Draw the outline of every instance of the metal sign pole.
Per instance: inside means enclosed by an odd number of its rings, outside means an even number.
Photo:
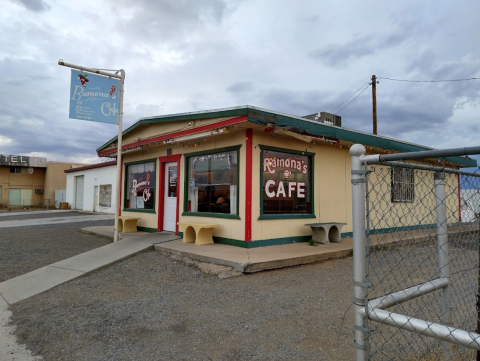
[[[120,71],[121,76],[120,83],[120,99],[118,119],[117,159],[117,167],[116,190],[115,217],[114,236],[114,242],[118,242],[118,230],[119,218],[120,204],[121,200],[120,198],[121,180],[122,158],[122,132],[123,110],[124,84],[125,72],[122,68]]]
[[[116,70],[110,70],[116,73],[110,73],[103,70],[107,69],[100,69],[84,67],[82,66],[64,62],[63,60],[59,60],[57,64],[79,70],[83,72],[88,72],[101,75],[112,78],[120,79],[120,88],[119,111],[117,118],[118,128],[117,160],[116,194],[115,211],[114,241],[114,242],[118,241],[118,227],[119,221],[120,199],[121,176],[122,162],[121,156],[122,140],[123,105],[125,72],[124,69]]]

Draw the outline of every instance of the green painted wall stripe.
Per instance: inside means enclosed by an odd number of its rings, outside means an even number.
[[[296,237],[290,237],[271,239],[252,241],[247,242],[217,237],[213,237],[214,242],[224,244],[245,248],[255,248],[268,246],[288,244],[293,243],[308,242],[311,238],[311,236],[298,236]]]
[[[415,225],[399,227],[386,228],[370,230],[370,234],[374,235],[375,234],[380,234],[396,232],[409,231],[415,230],[432,228],[436,228],[436,224],[426,224],[424,225]],[[349,238],[353,237],[353,232],[344,232],[346,233],[341,233],[341,238]],[[464,223],[460,222],[453,222],[455,223],[448,224],[448,226],[452,226],[461,225]],[[366,233],[367,235],[367,230]]]
[[[294,243],[304,242],[308,242],[311,238],[311,236],[306,236],[288,237],[272,239],[253,241],[246,242],[246,241],[234,239],[213,236],[214,243],[229,245],[237,247],[246,248],[255,248],[267,246],[287,244]],[[178,232],[178,236],[183,238],[183,232]]]
[[[241,219],[238,215],[223,213],[217,213],[197,212],[184,212],[180,215],[185,216],[203,217],[212,218],[235,219],[239,220]]]
[[[247,242],[242,240],[219,237],[213,237],[214,242],[216,243],[234,246],[248,249],[268,246],[288,244],[293,243],[307,242],[313,237],[309,236],[299,236],[278,238],[261,240]],[[370,234],[380,234],[410,230],[414,230],[431,228],[435,228],[437,224],[427,224],[425,225],[416,225],[400,227],[385,228],[373,230],[370,230]],[[341,238],[349,238],[353,237],[353,232],[346,232],[341,234]],[[449,224],[449,226],[461,225],[461,222],[454,222],[456,223]],[[178,232],[178,236],[183,238],[183,232]]]

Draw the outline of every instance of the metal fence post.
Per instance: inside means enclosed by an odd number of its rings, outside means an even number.
[[[356,361],[364,361],[369,359],[368,350],[368,330],[366,320],[366,316],[369,310],[365,310],[367,297],[367,289],[368,285],[365,278],[366,262],[365,218],[365,172],[362,168],[362,164],[361,157],[366,154],[365,147],[359,144],[355,144],[350,148],[351,162],[352,203],[353,244],[353,256],[354,270],[353,274],[354,284],[355,340],[355,357]]]
[[[445,172],[435,172],[434,176],[435,190],[436,213],[437,219],[437,233],[439,277],[443,277],[450,280],[449,259],[448,231],[447,226],[446,198],[445,185]],[[451,287],[448,286],[441,290],[441,303],[442,313],[441,320],[444,325],[452,326],[451,292]],[[453,356],[453,344],[443,341],[444,355],[445,360],[450,360]]]

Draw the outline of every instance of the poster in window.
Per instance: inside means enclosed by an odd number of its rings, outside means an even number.
[[[171,197],[176,197],[177,191],[177,166],[173,166],[168,168],[169,175],[168,192],[168,196]]]
[[[100,185],[99,204],[100,207],[111,207],[112,186],[113,185],[110,184],[106,185]]]
[[[142,196],[138,197],[136,197],[136,208],[139,209],[143,209],[145,208],[145,204],[144,200]]]
[[[150,172],[132,173],[130,175],[130,195],[131,203],[130,201],[131,208],[154,209],[154,198],[155,182],[156,180],[154,171],[148,171]],[[142,199],[141,203],[139,199]]]

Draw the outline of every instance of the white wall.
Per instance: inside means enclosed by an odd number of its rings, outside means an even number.
[[[97,193],[97,203],[96,207],[97,211],[101,212],[114,214],[115,210],[114,205],[115,205],[116,183],[116,165],[111,165],[103,167],[85,170],[81,170],[76,172],[67,173],[66,200],[68,202],[71,209],[75,209],[75,176],[84,176],[84,195],[83,210],[88,211],[94,211],[94,204],[95,196],[94,194],[95,186],[98,186],[98,192],[100,190],[100,186],[109,184],[112,186],[111,199],[111,207],[100,207],[98,204],[100,197]]]
[[[475,220],[475,215],[480,213],[480,191],[475,189],[461,189],[461,213],[463,222],[471,222]]]

